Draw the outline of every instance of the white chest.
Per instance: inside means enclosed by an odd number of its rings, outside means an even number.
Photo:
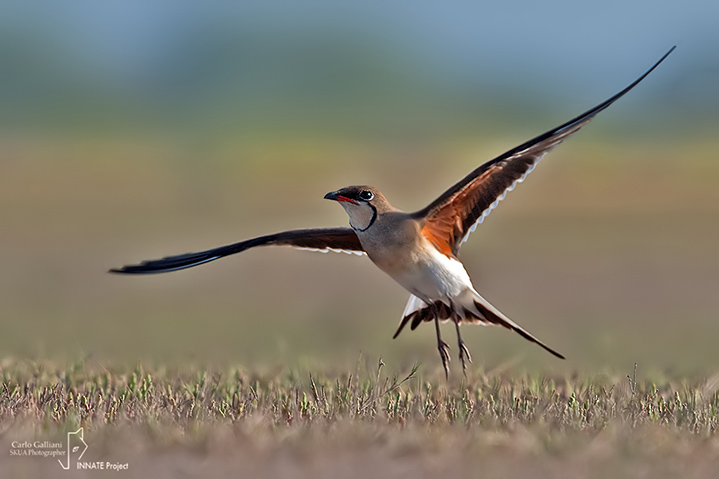
[[[472,286],[469,276],[461,262],[455,259],[446,256],[432,247],[427,255],[423,255],[409,270],[401,274],[399,278],[394,278],[410,291],[415,291],[421,294],[421,297],[430,300],[447,300],[458,296]]]
[[[424,241],[412,248],[396,249],[390,254],[378,257],[369,254],[370,258],[384,271],[406,289],[426,302],[437,300],[447,300],[456,297],[469,288],[472,289],[471,281],[462,263],[456,259],[450,258],[440,252],[432,245]]]

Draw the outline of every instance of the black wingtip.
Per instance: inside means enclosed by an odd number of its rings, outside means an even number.
[[[540,341],[535,338],[532,337],[531,341],[534,342],[551,354],[560,359],[565,360],[566,360],[566,357],[560,353],[553,349],[549,347]],[[521,333],[520,331],[520,335],[525,336]]]
[[[648,71],[634,83],[637,83],[647,76],[658,66],[678,47],[675,44],[648,70]]]
[[[113,268],[108,270],[108,273],[115,274],[131,275],[159,273],[165,271],[159,270],[155,271],[151,270],[146,270],[140,265],[129,265],[121,268]]]
[[[115,274],[131,275],[132,274],[146,274],[159,273],[164,271],[150,271],[142,269],[139,265],[129,266],[125,266],[121,268],[113,268],[108,270],[108,273]]]
[[[541,347],[556,357],[563,360],[566,360],[566,357],[560,353],[544,344],[538,340],[533,341],[535,342]]]
[[[676,45],[674,45],[656,62],[643,74],[622,90],[602,103],[578,116],[572,120],[553,130],[551,130],[538,138],[549,134],[553,134],[565,128],[575,125],[591,118],[611,105],[630,91],[647,77],[651,73],[676,49]]]

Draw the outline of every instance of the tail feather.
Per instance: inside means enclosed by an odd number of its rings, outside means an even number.
[[[428,304],[414,295],[410,297],[397,330],[393,337],[397,338],[406,325],[410,324],[411,331],[415,329],[423,322],[433,321],[435,317],[442,321],[449,321],[455,314],[460,323],[465,322],[477,324],[502,326],[517,333],[528,341],[535,343],[553,355],[561,359],[566,359],[565,356],[546,345],[527,331],[507,317],[472,289],[468,289],[466,293],[456,298],[451,307],[440,301]]]
[[[411,329],[414,330],[423,321],[430,321],[433,317],[433,308],[415,295],[411,295],[404,310],[402,319],[393,337],[394,340],[401,332],[407,324],[411,321]]]
[[[433,321],[436,315],[440,321],[444,322],[450,320],[452,316],[451,307],[440,301],[436,301],[429,305],[419,298],[413,295],[411,295],[406,306],[401,320],[397,330],[393,336],[393,339],[397,338],[406,325],[410,323],[410,329],[414,330],[423,322]]]
[[[555,356],[561,359],[566,359],[565,356],[551,348],[535,337],[527,331],[507,317],[480,296],[476,294],[481,301],[474,300],[474,305],[476,308],[489,323],[502,326],[515,332],[527,340],[536,344]]]

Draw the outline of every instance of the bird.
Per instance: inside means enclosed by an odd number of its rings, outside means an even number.
[[[465,374],[472,357],[460,334],[460,324],[496,325],[509,329],[561,359],[566,357],[538,339],[491,304],[477,292],[459,256],[460,247],[477,227],[497,206],[499,202],[531,173],[542,158],[598,114],[635,87],[674,51],[675,45],[648,70],[625,88],[603,102],[572,119],[511,149],[476,168],[425,207],[415,212],[404,212],[394,207],[376,187],[361,185],[348,186],[326,194],[323,198],[338,202],[349,216],[349,227],[316,228],[292,230],[262,236],[199,252],[171,256],[109,270],[113,273],[137,275],[177,271],[203,264],[256,247],[284,245],[306,250],[343,252],[367,256],[378,267],[408,291],[410,296],[393,339],[409,324],[412,331],[424,322],[434,322],[438,350],[445,376],[449,377],[450,347],[441,337],[440,322],[453,322],[456,330],[459,357]]]

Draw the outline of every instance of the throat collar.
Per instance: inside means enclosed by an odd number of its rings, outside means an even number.
[[[378,214],[376,207],[370,204],[368,204],[372,210],[372,216],[368,224],[364,228],[360,228],[356,227],[350,222],[350,225],[353,230],[357,232],[364,232],[366,231],[373,225],[377,218]]]

